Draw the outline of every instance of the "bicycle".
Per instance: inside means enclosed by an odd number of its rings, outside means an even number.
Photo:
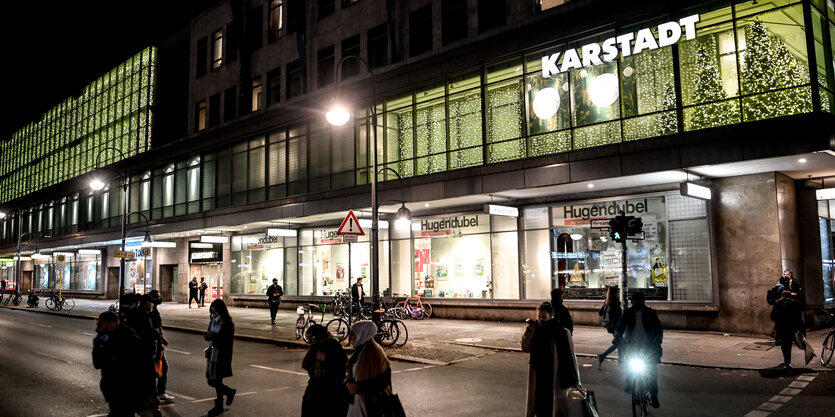
[[[632,408],[633,417],[642,417],[647,415],[651,402],[651,396],[648,385],[648,372],[646,359],[640,351],[629,355],[627,362],[629,371],[631,372]]]
[[[15,293],[13,293],[9,295],[4,302],[4,305],[9,306],[7,305],[12,305],[17,306],[21,303],[22,299],[22,295]]]
[[[49,298],[46,299],[45,303],[46,307],[50,310],[57,311],[69,311],[74,308],[75,304],[73,299],[64,297],[60,292],[54,292],[49,294]]]
[[[309,342],[306,331],[309,327],[317,323],[313,316],[313,310],[320,310],[322,314],[319,323],[324,322],[325,307],[320,307],[314,304],[299,305],[296,310],[299,315],[296,322],[295,329],[296,340],[302,338],[305,342]]]
[[[407,298],[403,301],[397,303],[395,309],[400,319],[413,318],[419,320],[430,317],[432,313],[432,306],[428,303],[424,303],[420,297],[416,297],[412,298]]]
[[[823,342],[822,347],[820,358],[821,364],[826,367],[830,362],[833,355],[833,351],[835,351],[835,319],[835,315],[828,313],[829,317],[829,321],[833,323],[833,327],[829,331]]]

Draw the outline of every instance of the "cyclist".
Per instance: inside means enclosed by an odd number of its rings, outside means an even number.
[[[660,363],[662,354],[663,328],[656,312],[645,304],[645,294],[637,292],[631,296],[632,306],[626,309],[614,333],[616,344],[625,347],[624,351],[627,356],[642,352],[647,370],[647,382],[651,397],[651,404],[653,408],[657,408],[661,405],[658,399],[657,364]]]

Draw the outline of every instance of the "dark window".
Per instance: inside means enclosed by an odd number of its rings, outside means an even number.
[[[342,7],[344,8],[353,4],[357,3],[360,0],[342,0]]]
[[[456,40],[462,39],[467,37],[468,30],[467,11],[467,0],[442,0],[441,6],[442,8],[442,41],[444,46]]]
[[[368,60],[369,66],[373,68],[387,65],[388,50],[387,35],[387,24],[382,24],[369,30],[367,36]]]
[[[305,0],[288,0],[288,32],[294,32],[305,24],[299,20],[306,18]]]
[[[294,97],[301,95],[302,91],[302,77],[300,63],[298,60],[291,63],[287,64],[287,87],[286,92],[288,100]]]
[[[250,47],[250,50],[254,51],[261,48],[263,40],[263,10],[261,6],[257,6],[249,11],[247,17],[247,41]]]
[[[321,19],[330,15],[335,12],[335,0],[318,0],[317,8],[318,12],[318,19]]]
[[[220,116],[221,114],[221,93],[217,93],[209,97],[209,115],[208,119],[209,127],[213,127],[219,125],[221,120]]]
[[[196,70],[196,76],[199,77],[206,74],[208,66],[208,37],[204,37],[197,40],[196,63],[195,62]]]
[[[273,42],[281,37],[281,29],[283,28],[284,0],[272,0],[270,3],[270,24],[269,41]]]
[[[360,52],[360,35],[356,35],[342,41],[341,49],[341,56],[343,59],[348,56],[359,56]],[[359,74],[361,64],[358,59],[348,59],[343,61],[341,72],[341,80]]]
[[[195,104],[195,126],[194,130],[197,132],[206,129],[207,125],[206,102],[207,101],[203,100]]]
[[[237,88],[233,86],[225,90],[224,95],[224,120],[228,121],[232,120],[236,118],[236,98],[237,100],[236,92]]]
[[[234,23],[230,23],[226,25],[226,31],[227,39],[226,43],[227,55],[227,60],[230,62],[237,60],[238,50],[238,34],[237,25]]]
[[[318,50],[318,71],[317,86],[320,88],[332,83],[334,79],[334,69],[335,65],[334,58],[334,45]]]
[[[432,50],[432,10],[431,4],[409,13],[409,56],[415,56],[428,51]]]
[[[506,0],[478,0],[478,29],[480,34],[492,28],[506,24]]]
[[[268,81],[268,106],[280,101],[281,81],[281,72],[279,67],[267,73]]]

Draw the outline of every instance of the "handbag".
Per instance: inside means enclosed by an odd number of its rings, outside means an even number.
[[[208,346],[208,347],[204,349],[205,358],[210,359],[212,355],[212,346]]]
[[[370,395],[366,397],[366,410],[369,417],[405,417],[406,415],[402,405],[397,394],[389,394],[384,393],[376,395]]]
[[[584,388],[578,385],[570,391],[567,402],[568,414],[570,416],[585,417],[599,417],[599,413],[597,409],[596,398],[593,391]]]

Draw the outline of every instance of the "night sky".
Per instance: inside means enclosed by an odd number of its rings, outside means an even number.
[[[9,1],[0,6],[0,13],[4,18],[0,28],[4,46],[2,56],[3,88],[2,92],[3,110],[0,119],[0,140],[4,140],[29,122],[39,120],[41,115],[68,97],[77,97],[85,86],[123,61],[188,24],[190,17],[219,0],[145,0],[137,2],[122,0],[48,1]]]

